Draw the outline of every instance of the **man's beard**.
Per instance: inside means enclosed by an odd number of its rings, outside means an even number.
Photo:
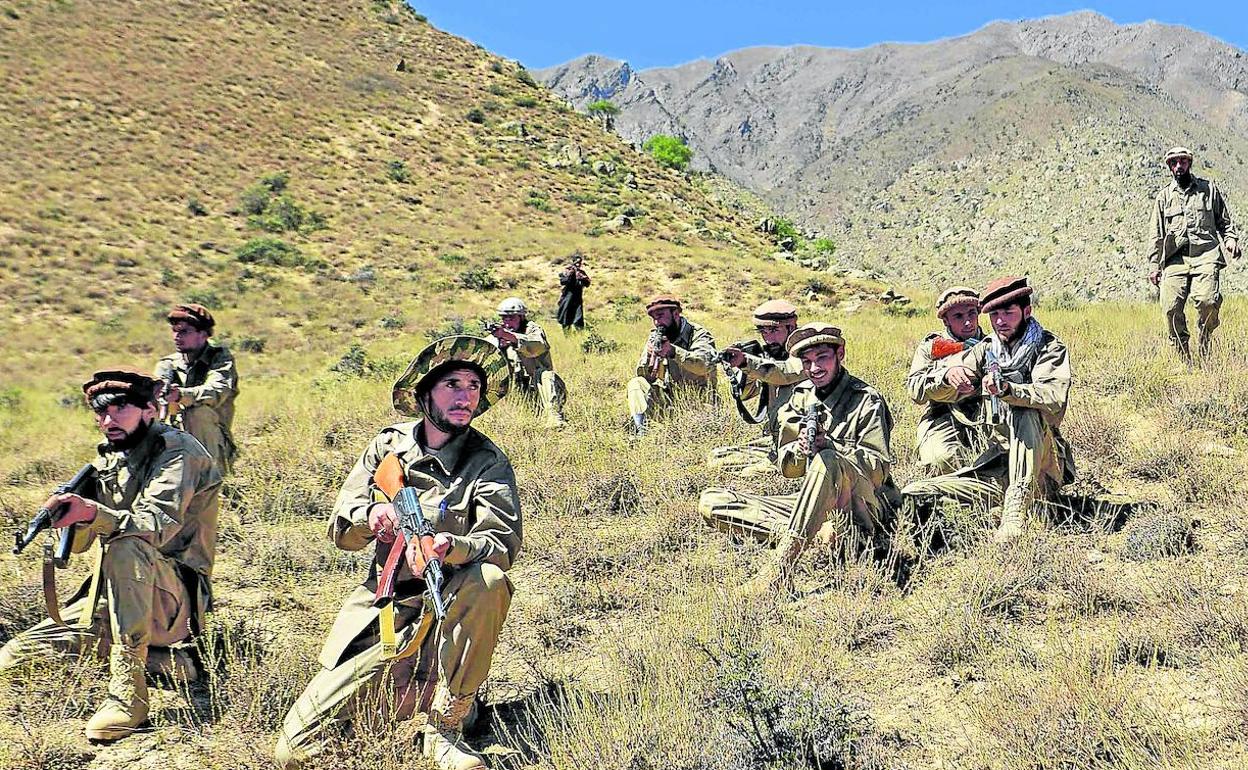
[[[668,341],[675,341],[679,335],[680,327],[679,322],[659,327],[660,331]]]
[[[1175,174],[1174,177],[1176,181],[1181,187],[1185,188],[1189,186],[1192,180],[1192,175],[1190,169],[1181,174]]]
[[[118,441],[110,441],[106,440],[104,449],[108,452],[125,452],[130,450],[137,446],[147,437],[151,430],[152,421],[143,419],[134,431]]]
[[[787,350],[784,343],[773,343],[763,342],[763,350],[768,356],[774,360],[785,360],[788,356]]]
[[[457,436],[467,431],[470,425],[458,426],[453,424],[447,419],[446,415],[433,404],[430,398],[424,406],[425,417],[432,425],[444,433],[453,436]]]

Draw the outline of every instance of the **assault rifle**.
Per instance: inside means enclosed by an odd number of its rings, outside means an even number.
[[[766,417],[767,397],[768,390],[765,386],[760,393],[759,407],[756,414],[751,414],[742,401],[744,391],[748,381],[746,371],[731,365],[728,360],[728,350],[734,349],[751,356],[761,356],[764,352],[763,346],[759,341],[751,339],[736,342],[718,353],[718,360],[728,382],[730,390],[739,414],[747,424],[761,424]]]
[[[43,531],[52,527],[53,523],[64,507],[59,505],[54,508],[41,507],[30,522],[24,534],[20,531],[15,533],[15,544],[12,550],[12,554],[19,554]],[[86,496],[91,494],[96,477],[94,465],[88,464],[81,469],[67,482],[57,487],[53,494],[58,495],[71,493]],[[75,529],[77,525],[63,528],[57,545],[50,557],[57,568],[64,568],[68,563]]]
[[[824,407],[821,402],[815,400],[809,407],[801,422],[800,431],[806,442],[806,455],[809,459],[817,454],[815,443],[820,420]]]
[[[1002,385],[1001,369],[997,349],[1000,344],[999,338],[993,337],[992,341],[987,350],[987,373],[990,378],[995,389],[999,391]],[[996,395],[991,395],[989,401],[989,407],[986,421],[988,425],[993,426],[1000,425],[1003,420],[1003,413],[1000,397]]]
[[[650,373],[655,381],[666,379],[667,371],[667,360],[659,355],[658,351],[662,346],[666,338],[661,330],[654,328],[651,332],[647,341],[645,365],[646,370]]]
[[[395,455],[389,455],[382,462],[374,475],[374,480],[383,493],[389,496],[399,522],[399,527],[377,582],[373,606],[383,608],[394,601],[398,574],[404,561],[408,543],[416,542],[425,562],[422,575],[435,619],[440,622],[446,615],[445,602],[442,593],[444,578],[441,560],[434,554],[433,545],[435,531],[424,514],[418,494],[414,488],[404,485],[402,466]]]

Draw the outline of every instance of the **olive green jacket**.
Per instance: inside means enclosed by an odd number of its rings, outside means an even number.
[[[1175,180],[1160,190],[1155,197],[1152,217],[1150,263],[1157,268],[1172,265],[1184,265],[1188,267],[1201,267],[1213,264],[1220,268],[1226,266],[1226,255],[1219,245],[1219,237],[1238,241],[1238,236],[1229,207],[1218,185],[1211,181],[1194,176],[1190,185],[1184,190]]]
[[[690,321],[682,316],[680,330],[672,344],[674,356],[666,361],[664,381],[670,384],[689,384],[701,386],[713,385],[716,378],[717,354],[713,337],[706,329]],[[647,369],[648,347],[643,345],[636,372],[638,376],[654,382],[654,373]]]
[[[517,337],[517,345],[504,348],[504,353],[517,377],[535,385],[540,370],[554,370],[550,349],[546,334],[539,324],[527,319],[522,330],[511,332]],[[497,338],[490,334],[489,339],[498,344]]]
[[[473,563],[490,563],[505,571],[510,569],[522,546],[522,521],[512,465],[500,449],[472,427],[438,450],[425,450],[417,438],[421,421],[399,423],[383,429],[369,444],[348,475],[333,506],[327,534],[340,549],[351,551],[363,549],[375,539],[368,525],[368,508],[383,499],[373,481],[373,475],[385,456],[397,455],[405,472],[406,485],[418,489],[423,511],[435,531],[451,535],[451,547],[444,562],[450,575],[456,567]],[[336,666],[352,641],[374,622],[380,611],[371,604],[378,574],[389,553],[390,544],[377,542],[372,569],[365,583],[350,594],[342,606],[319,658],[328,669]],[[404,561],[397,578],[395,604],[409,608],[421,606],[423,586]]]
[[[181,353],[175,353],[158,360],[155,371],[155,377],[179,386],[180,396],[175,423],[178,427],[202,424],[205,419],[216,424],[226,437],[232,450],[234,446],[232,430],[235,409],[234,402],[238,392],[238,377],[234,358],[226,347],[207,344],[197,357],[191,358]]]
[[[222,481],[221,471],[205,448],[191,434],[155,421],[141,444],[125,452],[110,452],[103,443],[93,464],[97,470],[95,518],[75,537],[75,550],[84,551],[94,537],[99,537],[106,546],[119,537],[139,537],[184,567],[183,574],[190,595],[196,598],[196,628],[203,629],[203,614],[211,608],[211,582],[218,528],[219,492]]]
[[[806,381],[795,386],[792,398],[780,412],[781,440],[778,463],[784,477],[795,478],[805,475],[807,459],[797,447],[802,422],[812,404],[819,400],[825,406],[819,423],[830,439],[837,454],[876,489],[887,487],[895,490],[891,475],[892,458],[890,446],[893,417],[880,392],[843,369],[821,400],[813,383]]]
[[[926,337],[914,353],[907,380],[907,389],[914,403],[926,406],[918,425],[918,434],[921,438],[935,425],[952,420],[963,426],[973,425],[979,421],[981,398],[976,394],[969,394],[950,401],[933,400],[930,395],[943,386],[946,359],[934,359],[932,351],[934,343],[940,339],[956,342],[949,334],[937,332]]]

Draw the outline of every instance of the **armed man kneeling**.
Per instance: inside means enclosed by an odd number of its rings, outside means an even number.
[[[745,445],[716,447],[707,455],[710,468],[745,477],[775,471],[780,430],[779,413],[792,397],[794,385],[807,379],[799,359],[789,356],[785,342],[797,326],[797,307],[783,300],[771,300],[754,309],[753,320],[762,344],[752,341],[727,347],[720,354],[721,362],[728,368],[735,403],[742,418],[751,424],[762,424],[763,434]],[[759,402],[751,414],[743,403],[757,397]]]
[[[420,352],[393,388],[395,410],[419,419],[386,427],[369,444],[344,482],[332,513],[328,534],[340,549],[359,550],[376,540],[375,561],[368,580],[346,597],[319,658],[322,667],[287,714],[276,750],[278,763],[294,767],[321,751],[336,727],[345,726],[357,708],[401,720],[423,711],[428,721],[421,733],[423,755],[440,767],[467,770],[485,767],[480,757],[464,744],[460,730],[488,673],[494,650],[510,605],[513,588],[505,575],[521,548],[521,516],[512,466],[501,450],[471,426],[471,421],[508,392],[509,367],[495,346],[485,339],[461,336],[441,339]],[[414,497],[431,529],[422,536],[409,516]],[[445,582],[436,596],[438,572],[444,568]],[[407,542],[402,552],[396,549],[400,537]]]
[[[217,532],[218,496],[222,475],[210,454],[192,435],[157,422],[159,380],[134,370],[121,368],[96,372],[82,388],[106,441],[99,446],[91,494],[59,494],[49,498],[44,507],[54,513],[53,528],[76,526],[71,549],[80,554],[98,542],[95,571],[65,608],[48,607],[52,617],[11,639],[0,652],[0,670],[12,668],[52,650],[75,654],[95,651],[109,658],[108,697],[87,723],[85,733],[91,740],[113,740],[127,736],[147,721],[149,704],[145,674],[150,652],[182,642],[200,629],[211,599],[210,582]]]
[[[653,323],[653,329],[641,354],[634,377],[627,383],[626,394],[629,411],[638,435],[645,434],[647,419],[655,409],[670,406],[679,388],[698,388],[713,398],[714,394],[717,355],[714,340],[709,331],[684,317],[681,302],[673,295],[661,294],[650,300],[646,309]]]
[[[541,326],[527,317],[527,307],[520,298],[511,297],[502,301],[497,309],[501,324],[491,331],[491,335],[510,363],[514,374],[515,385],[518,390],[536,395],[546,416],[546,427],[561,428],[565,426],[564,407],[567,396],[565,383],[555,371],[546,334]]]
[[[798,494],[764,496],[711,487],[702,493],[698,508],[711,524],[725,531],[777,543],[777,555],[770,568],[760,571],[751,588],[770,590],[792,587],[792,570],[808,542],[814,539],[850,553],[884,544],[900,499],[891,476],[890,436],[894,420],[880,393],[844,369],[845,342],[839,328],[823,323],[809,323],[798,328],[787,341],[789,355],[800,359],[809,380],[796,386],[791,399],[781,412],[781,443],[778,462],[784,477],[805,479]]]
[[[1015,539],[1021,534],[1027,511],[1036,496],[1046,496],[1075,478],[1073,456],[1059,429],[1067,408],[1072,374],[1066,346],[1032,316],[1031,298],[1033,291],[1025,277],[1006,277],[991,281],[982,294],[982,310],[988,314],[994,333],[965,352],[949,359],[937,378],[944,384],[927,392],[931,401],[954,402],[980,390],[989,400],[986,419],[990,433],[988,448],[968,466],[938,477],[911,483],[902,492],[911,507],[948,498],[966,504],[979,503],[988,507],[1001,505],[1001,521],[994,538],[1000,543]]]

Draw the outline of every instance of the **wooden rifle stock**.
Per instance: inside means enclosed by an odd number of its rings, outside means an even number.
[[[388,455],[379,465],[374,474],[374,484],[395,507],[401,523],[378,578],[373,605],[380,608],[389,605],[394,599],[398,574],[401,570],[409,541],[415,540],[423,558],[422,577],[425,581],[436,619],[440,621],[445,615],[445,605],[441,592],[444,577],[440,560],[434,552],[434,530],[420,512],[420,503],[413,490],[406,488],[403,469],[396,455]]]

